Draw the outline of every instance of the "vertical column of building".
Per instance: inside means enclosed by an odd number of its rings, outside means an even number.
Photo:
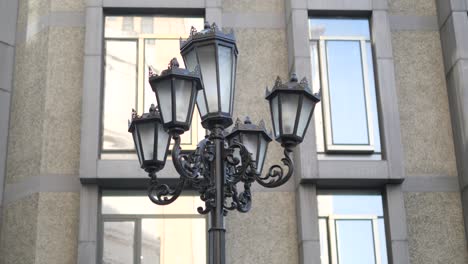
[[[8,23],[1,22],[1,33],[5,25],[10,31],[17,24],[13,87],[10,111],[8,146],[3,206],[3,218],[0,251],[0,263],[76,263],[79,199],[79,182],[78,178],[79,158],[81,95],[82,81],[84,30],[83,2],[71,0],[62,1],[48,0],[30,1],[19,1],[18,19]],[[11,8],[3,9],[17,1],[0,1],[0,10],[14,14]],[[3,12],[0,17],[4,18]]]
[[[460,198],[457,185],[457,171],[446,87],[444,75],[442,49],[440,43],[440,36],[437,24],[437,10],[435,1],[389,1],[389,14],[394,56],[402,140],[404,153],[406,179],[403,185],[403,196],[407,217],[408,243],[411,262],[427,262],[431,260],[458,263],[466,263],[466,244],[462,233]],[[434,243],[434,241],[443,241],[443,243]]]
[[[1,231],[4,181],[6,172],[6,164],[7,146],[11,96],[13,85],[14,62],[16,23],[17,17],[18,1],[1,0],[0,3],[0,80],[0,233]]]
[[[453,140],[455,148],[459,185],[461,191],[462,203],[465,227],[465,239],[468,238],[468,149],[468,44],[468,1],[460,0],[443,1],[437,0],[439,29],[445,68],[445,76],[447,83],[447,88],[453,132]],[[464,245],[466,248],[466,239]]]
[[[304,185],[300,183],[302,179],[310,179],[317,178],[318,174],[318,164],[315,137],[315,126],[313,121],[311,121],[306,135],[302,144],[296,147],[294,154],[294,161],[296,165],[295,178],[296,203],[298,235],[299,263],[320,263],[320,242],[318,226],[318,216],[316,186],[312,184]],[[311,59],[310,54],[308,12],[308,1],[304,0],[295,1],[291,0],[285,0],[285,13],[288,49],[288,72],[297,74],[301,79],[305,76],[311,84],[312,78]]]

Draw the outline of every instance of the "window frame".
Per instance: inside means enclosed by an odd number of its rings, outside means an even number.
[[[123,190],[101,189],[99,195],[98,227],[97,242],[98,240],[97,263],[102,263],[104,255],[104,223],[109,222],[134,222],[133,251],[133,264],[140,264],[141,260],[140,257],[142,253],[142,222],[146,219],[163,219],[167,218],[176,219],[205,219],[206,237],[205,245],[206,253],[206,259],[208,259],[208,233],[209,223],[207,215],[202,215],[195,212],[192,214],[108,214],[102,212],[102,200],[104,196],[143,196],[146,192],[142,190]],[[197,196],[195,192],[185,192],[182,196]],[[107,192],[107,195],[102,194]]]
[[[370,38],[347,36],[336,37],[326,36],[321,36],[318,40],[311,38],[311,42],[315,41],[318,42],[319,64],[320,79],[322,90],[322,106],[324,127],[325,135],[324,139],[325,152],[330,153],[356,152],[363,153],[373,153],[375,149],[374,129],[372,109],[370,99],[371,95],[370,90],[369,75],[369,71],[367,63],[368,57],[366,45],[371,42]],[[354,145],[350,144],[333,144],[333,132],[331,118],[331,107],[329,85],[329,73],[326,42],[329,41],[359,41],[361,56],[361,64],[363,72],[364,95],[365,100],[367,128],[369,145],[359,144]]]
[[[103,19],[102,55],[102,66],[101,99],[102,109],[100,113],[100,125],[99,152],[99,159],[104,160],[110,160],[114,159],[125,160],[130,160],[135,159],[136,155],[135,149],[104,149],[104,129],[105,123],[104,119],[105,113],[106,67],[106,49],[107,41],[129,41],[136,42],[136,75],[135,108],[137,112],[141,114],[148,111],[145,109],[145,70],[146,40],[169,40],[180,41],[180,35],[174,34],[146,33],[140,33],[134,36],[106,36],[106,18],[111,17],[134,18],[138,17],[143,18],[147,17],[152,18],[156,17],[193,18],[199,18],[204,19],[204,17],[199,15],[189,15],[185,14],[173,15],[154,13],[156,14],[148,14],[136,12],[134,13],[130,12],[125,14],[116,14],[113,12],[103,12]],[[203,130],[199,113],[196,106],[192,118],[191,129],[182,135],[185,136],[190,132],[190,143],[182,143],[183,151],[192,151],[196,149],[198,143],[202,138],[200,134]],[[170,151],[174,142],[171,141]]]

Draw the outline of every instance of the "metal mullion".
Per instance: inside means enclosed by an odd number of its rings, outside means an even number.
[[[134,234],[134,263],[136,264],[140,264],[141,262],[141,247],[142,243],[141,242],[142,236],[141,231],[142,233],[141,222],[141,218],[137,218],[139,219],[135,219]]]
[[[144,66],[144,62],[145,46],[144,39],[140,37],[137,41],[137,66],[137,104],[136,108],[138,112],[143,113],[144,113],[144,77],[145,71]]]
[[[333,216],[329,216],[328,221],[329,235],[328,233],[329,241],[329,253],[331,257],[331,264],[338,264],[338,257],[337,238],[335,222],[335,218]]]
[[[372,220],[373,234],[374,247],[375,261],[376,264],[381,264],[381,260],[380,241],[380,236],[378,226],[378,217],[374,217]]]
[[[363,73],[364,83],[364,89],[366,108],[368,131],[368,133],[369,147],[373,150],[374,150],[374,146],[373,123],[373,119],[372,115],[370,98],[369,77],[369,71],[367,63],[367,58],[366,43],[365,39],[360,41],[361,55],[361,60]]]
[[[333,145],[332,131],[331,118],[331,108],[329,96],[329,91],[328,68],[328,62],[327,60],[328,56],[326,55],[327,51],[326,43],[324,39],[321,39],[318,44],[319,44],[319,55],[321,63],[321,67],[320,71],[322,79],[322,85],[323,91],[322,89],[323,115],[323,120],[325,131],[325,143],[326,149],[330,149]]]

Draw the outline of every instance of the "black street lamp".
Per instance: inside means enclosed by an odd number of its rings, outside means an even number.
[[[176,59],[171,60],[168,68],[159,75],[150,76],[149,80],[157,99],[158,107],[151,106],[150,113],[139,116],[133,112],[129,130],[132,134],[141,166],[151,178],[147,194],[153,203],[160,205],[171,204],[181,193],[185,185],[189,184],[199,192],[201,200],[205,202],[205,208],[198,207],[199,214],[210,214],[209,245],[208,263],[213,264],[225,264],[225,238],[224,217],[230,209],[245,212],[250,211],[252,200],[250,188],[252,183],[256,181],[264,187],[273,188],[286,183],[293,173],[292,149],[302,142],[314,110],[315,104],[320,101],[319,95],[312,93],[305,78],[300,83],[294,73],[289,82],[283,84],[278,77],[270,93],[267,88],[266,100],[269,100],[275,140],[284,148],[283,166],[273,165],[263,177],[262,172],[268,145],[272,139],[262,120],[257,126],[247,118],[243,123],[238,119],[230,134],[225,130],[233,123],[232,119],[237,57],[238,53],[233,33],[227,34],[220,31],[216,26],[205,23],[205,29],[199,32],[192,27],[190,36],[187,41],[181,43],[181,52],[188,69],[180,69]],[[189,129],[194,108],[195,100],[201,116],[203,127],[209,130],[209,135],[199,143],[193,153],[182,153],[180,135]],[[180,177],[177,185],[172,187],[158,181],[156,173],[163,168],[167,157],[170,136],[174,141],[172,152],[172,161]]]

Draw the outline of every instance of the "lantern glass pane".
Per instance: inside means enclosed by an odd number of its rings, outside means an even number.
[[[259,142],[260,142],[258,157],[257,168],[257,173],[261,173],[263,166],[265,160],[267,147],[268,143],[262,135]]]
[[[204,93],[203,91],[199,91],[197,95],[197,105],[200,115],[201,116],[205,116],[207,113],[207,107]]]
[[[281,94],[281,103],[282,125],[282,134],[293,134],[294,132],[294,127],[295,125],[298,106],[299,100],[299,95],[297,94]]]
[[[278,106],[279,108],[278,96],[276,96],[271,100],[270,107],[271,107],[273,124],[274,129],[275,137],[278,137],[279,135],[280,130],[279,129],[279,111]]]
[[[193,89],[192,86],[192,81],[186,80],[181,80],[179,79],[174,81],[175,101],[175,111],[176,121],[181,122],[187,122],[189,113],[188,112],[190,104],[190,101]]]
[[[192,72],[198,64],[195,51],[193,50],[190,51],[190,52],[186,54],[184,58],[186,69]]]
[[[219,56],[219,71],[220,87],[221,111],[228,113],[230,110],[230,101],[232,100],[231,95],[232,83],[231,78],[232,80],[232,49],[224,46],[219,46],[218,52]]]
[[[171,122],[172,120],[172,101],[171,96],[172,98],[172,93],[171,80],[164,80],[159,82],[156,88],[156,92],[158,97],[158,104],[161,114],[162,118],[165,123]]]
[[[308,122],[312,114],[315,104],[311,99],[304,97],[302,103],[302,107],[301,111],[298,125],[297,136],[303,138],[305,134],[305,130]]]
[[[259,145],[258,134],[256,133],[242,133],[241,135],[243,144],[252,155],[252,159],[256,161],[258,161],[258,143]]]
[[[209,46],[204,46],[197,49],[199,62],[204,86],[204,92],[206,97],[208,109],[209,114],[210,113],[218,111],[218,90],[216,61],[215,52],[214,46],[208,45]]]
[[[145,122],[147,123],[142,123],[137,126],[140,135],[143,151],[143,160],[147,161],[148,160],[153,160],[154,147],[155,129],[155,123],[153,122]]]
[[[157,160],[162,161],[164,161],[166,158],[168,146],[169,134],[164,130],[163,126],[159,124],[157,127],[157,137],[158,135],[157,141],[158,139],[157,146]]]
[[[234,53],[233,58],[233,67],[231,81],[231,96],[230,112],[232,115],[233,111],[234,105],[233,99],[234,101],[235,87],[236,74],[237,64],[237,57]]]
[[[142,161],[141,152],[139,140],[137,135],[137,131],[135,129],[132,133],[133,138],[135,146],[136,151],[140,164],[142,164]]]

